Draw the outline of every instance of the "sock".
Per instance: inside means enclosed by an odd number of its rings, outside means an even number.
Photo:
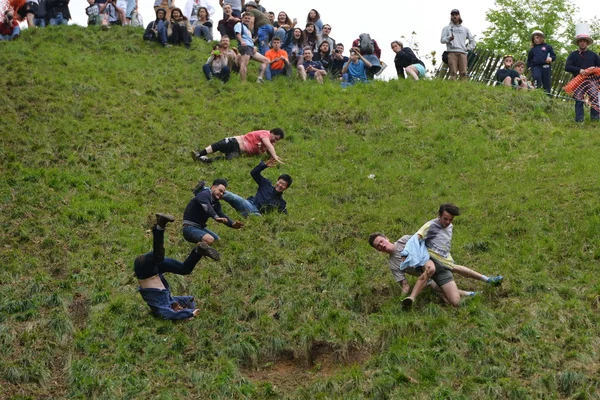
[[[488,277],[484,275],[483,274],[481,280],[485,282],[489,281],[489,277]]]
[[[199,152],[199,156],[207,156],[208,153],[207,153],[206,149],[204,149]]]
[[[467,291],[466,293],[466,297],[467,296],[471,297],[476,295],[476,292],[472,291]]]

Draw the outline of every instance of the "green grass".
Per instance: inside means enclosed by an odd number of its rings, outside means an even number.
[[[598,125],[574,125],[572,105],[539,94],[439,81],[373,83],[342,90],[338,84],[278,80],[269,85],[241,84],[236,74],[228,85],[205,81],[201,71],[210,47],[195,40],[191,51],[141,42],[141,31],[131,28],[106,31],[74,27],[25,31],[19,41],[2,44],[0,169],[1,244],[0,293],[0,397],[9,399],[50,398],[110,399],[257,398],[341,399],[430,398],[599,398],[600,286],[598,279],[600,208],[597,203],[600,135]],[[295,178],[286,196],[290,215],[250,219],[241,231],[210,225],[221,237],[222,262],[203,261],[190,277],[169,276],[175,294],[195,294],[202,312],[195,321],[175,324],[153,318],[137,293],[132,260],[151,246],[148,228],[156,210],[181,216],[198,178],[227,177],[234,192],[249,196],[256,188],[248,173],[259,159],[244,158],[207,165],[192,163],[188,151],[231,135],[280,126],[287,134],[276,148],[287,164],[265,172],[270,179],[285,171]],[[427,291],[409,313],[400,310],[401,293],[389,272],[386,258],[367,245],[367,234],[380,229],[392,238],[416,231],[447,200],[460,205],[463,214],[455,220],[454,258],[488,275],[503,274],[507,280],[498,290],[457,277],[459,287],[483,292],[457,310],[443,306]],[[176,225],[168,229],[167,255],[183,260],[191,248]],[[248,82],[257,76],[253,66]]]

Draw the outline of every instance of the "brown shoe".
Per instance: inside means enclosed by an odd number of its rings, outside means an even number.
[[[215,249],[210,246],[205,242],[204,241],[200,241],[199,243],[198,241],[196,248],[196,252],[197,252],[203,256],[206,256],[216,261],[220,261],[220,253]]]
[[[172,216],[168,214],[160,213],[156,213],[156,224],[159,226],[164,229],[169,222],[174,222],[175,218]]]

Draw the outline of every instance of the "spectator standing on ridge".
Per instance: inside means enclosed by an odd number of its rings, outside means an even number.
[[[285,50],[281,49],[281,39],[277,36],[272,39],[272,49],[268,50],[265,56],[269,60],[270,64],[267,68],[265,75],[267,80],[271,81],[273,76],[281,75],[285,75],[291,78],[292,72],[292,67],[289,61],[287,53]]]
[[[136,257],[134,264],[134,272],[138,281],[138,290],[141,296],[150,308],[154,316],[170,320],[189,320],[199,315],[200,310],[196,308],[193,296],[172,296],[169,285],[163,274],[167,272],[182,275],[189,275],[204,255],[216,261],[220,261],[220,255],[218,251],[200,240],[183,263],[170,258],[165,258],[164,239],[164,234],[167,224],[174,221],[174,217],[166,214],[156,213],[156,224],[152,227],[153,241],[153,251]]]
[[[199,152],[192,150],[192,156],[195,161],[199,161],[210,164],[213,160],[207,157],[207,155],[217,151],[225,154],[225,158],[228,160],[238,157],[241,153],[245,153],[249,155],[257,155],[261,153],[268,152],[271,158],[275,159],[277,162],[282,163],[281,158],[277,156],[273,145],[285,137],[284,132],[281,128],[275,128],[269,131],[263,130],[250,132],[244,135],[226,138],[212,144]]]
[[[448,54],[449,80],[455,80],[458,72],[461,80],[467,80],[467,54],[469,50],[474,50],[476,43],[474,38],[469,29],[461,25],[463,21],[458,9],[451,10],[451,17],[450,24],[443,28],[441,36],[441,43],[446,44],[446,50]]]
[[[532,79],[538,89],[543,87],[546,93],[550,93],[552,88],[551,85],[551,63],[556,60],[556,55],[551,46],[545,43],[545,37],[542,31],[536,30],[531,34],[532,44],[532,48],[530,49],[528,54],[527,65],[531,71]]]
[[[35,13],[34,20],[34,25],[37,27],[45,27],[47,24],[47,0],[39,0],[38,9],[39,10]]]
[[[208,229],[206,224],[209,218],[213,218],[217,222],[224,224],[233,229],[240,229],[245,225],[240,221],[233,221],[222,211],[220,203],[228,185],[226,179],[215,179],[211,187],[200,190],[196,192],[195,197],[190,200],[184,211],[182,232],[185,240],[193,243],[204,242],[210,245],[219,240],[219,236],[215,233]]]
[[[424,64],[421,60],[417,58],[412,49],[403,46],[403,44],[397,40],[391,43],[391,48],[396,54],[394,61],[397,74],[399,79],[405,79],[405,73],[416,81],[420,78],[424,78],[426,72]]]
[[[587,75],[586,68],[596,67],[600,67],[600,55],[588,50],[588,46],[592,44],[593,40],[588,34],[579,33],[572,42],[578,46],[578,50],[571,52],[566,61],[565,70],[573,74],[573,77],[580,75]],[[590,101],[598,106],[598,87],[595,85],[593,89],[584,85],[580,85],[575,93],[577,98],[583,98],[587,93]],[[575,122],[580,123],[584,121],[584,102],[576,99],[575,104]],[[597,107],[590,107],[590,116],[592,121],[599,121],[600,116]]]
[[[368,79],[372,79],[376,76],[380,75],[387,66],[383,63],[380,62],[381,50],[376,41],[370,37],[370,34],[366,33],[361,33],[358,39],[354,40],[352,44],[352,48],[358,48],[360,53],[372,66],[367,71],[367,75]]]
[[[26,19],[28,28],[32,28],[36,26],[33,21],[36,13],[38,12],[39,4],[39,0],[27,0],[22,6],[17,9],[17,13],[22,19]]]
[[[280,174],[274,187],[270,180],[262,176],[262,171],[277,164],[277,161],[271,158],[266,163],[262,161],[250,172],[250,174],[258,186],[255,196],[252,196],[246,199],[228,190],[221,199],[226,202],[245,217],[252,215],[257,216],[274,211],[287,214],[287,206],[286,202],[283,198],[283,192],[291,186],[292,182],[291,176],[287,174]],[[201,191],[204,187],[205,181],[200,181],[193,190],[195,195]]]
[[[68,5],[70,0],[47,0],[47,15],[46,17],[49,21],[50,26],[64,25],[68,25],[68,22],[71,18],[71,16]]]
[[[9,9],[4,12],[3,20],[0,23],[0,41],[9,41],[18,38],[20,34],[20,29],[18,21],[14,18],[14,14],[13,10]]]
[[[168,38],[167,35],[167,30],[169,23],[166,18],[166,10],[162,8],[158,8],[156,11],[156,20],[148,24],[143,36],[144,40],[152,41],[156,41],[162,44],[163,47],[168,47],[171,45],[167,43]]]

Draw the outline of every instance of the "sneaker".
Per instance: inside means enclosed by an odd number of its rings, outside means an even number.
[[[110,28],[110,26],[106,25],[102,25],[101,30],[104,31],[108,31]]]
[[[168,223],[176,221],[174,217],[168,214],[160,213],[156,213],[156,224],[160,227],[164,229]]]
[[[163,46],[164,48],[168,48],[173,46],[172,45],[168,43],[164,43]]]
[[[192,150],[191,153],[191,155],[194,161],[199,161],[200,154],[198,154],[200,153],[194,150]]]
[[[233,152],[229,153],[226,153],[225,158],[226,160],[230,160],[239,157],[239,153],[237,152]]]
[[[492,277],[488,278],[487,283],[493,286],[500,286],[503,280],[503,276],[494,276],[496,277]]]
[[[204,163],[208,164],[212,163],[213,160],[209,158],[206,156],[200,156],[199,155],[198,160]]]
[[[199,243],[198,241],[196,248],[196,252],[203,256],[206,256],[216,261],[220,261],[220,253],[215,249],[210,246],[206,243],[202,241],[200,241]]]
[[[382,75],[380,74],[387,68],[387,64],[383,62],[381,62],[381,66],[380,70],[375,73],[375,77],[376,76]]]
[[[411,309],[414,301],[411,297],[406,297],[408,298],[403,299],[401,303],[404,310],[408,310]]]
[[[473,297],[477,295],[477,292],[475,291],[469,291],[465,292],[466,296],[469,297]]]
[[[194,195],[196,195],[201,191],[204,189],[205,185],[205,180],[200,180],[193,189],[192,192],[193,190]]]
[[[256,82],[260,84],[262,84],[264,82],[263,78],[259,77],[258,77]]]

